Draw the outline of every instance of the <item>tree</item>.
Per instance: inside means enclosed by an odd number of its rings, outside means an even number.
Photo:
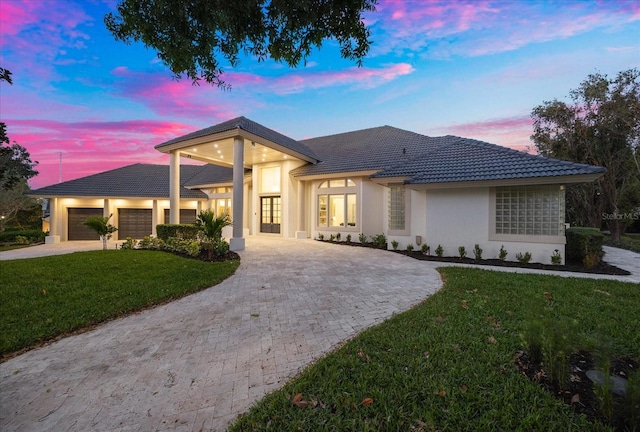
[[[16,217],[25,212],[34,214],[40,206],[36,200],[26,195],[30,190],[27,180],[39,173],[34,169],[39,162],[32,162],[29,154],[25,148],[16,143],[10,144],[5,122],[0,122],[0,232],[4,231],[7,224],[16,224]],[[11,72],[4,68],[0,67],[0,80],[12,84]],[[19,226],[21,221],[17,221]]]
[[[41,221],[42,211],[40,203],[35,199],[25,194],[31,190],[25,180],[21,180],[11,188],[0,193],[0,232],[4,231],[6,227],[21,226],[26,222],[30,226],[39,224],[41,229]],[[20,220],[20,215],[24,215],[26,220]],[[33,215],[37,215],[37,221],[32,220]]]
[[[23,147],[15,142],[10,145],[7,143],[3,142],[0,148],[0,189],[3,191],[9,191],[21,182],[25,182],[39,173],[35,169],[38,162],[31,161],[29,152]]]
[[[548,101],[533,109],[534,132],[531,137],[538,152],[542,155],[576,162],[603,166],[607,168],[607,173],[595,183],[570,186],[567,190],[567,218],[573,223],[601,228],[604,223],[611,233],[613,239],[618,240],[628,224],[633,221],[640,205],[640,73],[637,68],[619,72],[613,80],[600,73],[591,74],[575,89],[570,91],[571,104],[556,100]]]
[[[374,11],[377,0],[185,0],[118,0],[117,15],[110,13],[104,17],[105,25],[115,38],[124,42],[139,41],[157,51],[159,57],[172,71],[176,79],[184,74],[195,83],[202,79],[211,84],[228,87],[221,78],[223,72],[220,57],[234,67],[238,64],[240,52],[254,56],[260,61],[270,58],[278,62],[284,62],[293,67],[306,60],[314,47],[319,49],[325,39],[334,39],[339,43],[342,57],[361,64],[370,47],[370,33],[364,24],[362,14],[366,11]]]
[[[96,216],[88,218],[83,224],[88,227],[95,231],[100,237],[103,243],[103,250],[107,250],[107,240],[111,238],[113,233],[119,229],[108,222],[112,215],[111,213],[108,217],[102,217]]]

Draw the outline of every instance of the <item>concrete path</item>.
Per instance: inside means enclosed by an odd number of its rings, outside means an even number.
[[[101,240],[94,240],[92,241],[80,241],[62,242],[54,244],[44,244],[6,251],[0,251],[0,261],[7,260],[32,258],[45,256],[67,254],[69,253],[104,249]],[[117,242],[109,241],[107,245],[107,249],[114,249],[124,242]]]
[[[24,354],[0,365],[0,430],[5,431],[221,431],[237,416],[268,392],[278,388],[310,362],[360,331],[418,303],[439,289],[442,281],[433,266],[396,254],[375,250],[334,245],[311,241],[252,237],[247,239],[247,250],[241,253],[242,263],[235,275],[217,286],[157,308],[104,324],[97,329]]]

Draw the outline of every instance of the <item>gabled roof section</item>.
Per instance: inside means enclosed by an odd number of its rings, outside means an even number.
[[[548,158],[542,156],[529,154],[493,144],[471,139],[448,136],[450,142],[427,153],[419,156],[410,161],[401,163],[373,175],[372,178],[398,177],[407,177],[406,184],[427,184],[500,180],[581,175],[595,175],[607,172],[604,167],[594,166]]]
[[[388,126],[373,128],[310,139],[300,141],[313,150],[320,160],[318,164],[302,166],[292,171],[293,176],[306,176],[332,174],[344,172],[371,171],[376,171],[392,167],[435,149],[456,139],[455,137],[430,137],[412,132]]]
[[[233,168],[217,166],[218,165],[205,164],[194,176],[183,182],[184,186],[189,188],[222,183],[232,183],[233,179]],[[245,169],[244,175],[246,176],[251,173],[251,170]]]
[[[235,129],[240,129],[270,141],[283,147],[306,156],[315,160],[319,159],[312,150],[304,144],[242,116],[231,120],[181,136],[155,146],[155,149],[161,150],[165,147],[195,138],[199,138],[220,133],[231,131]]]
[[[135,164],[45,187],[32,191],[30,195],[45,197],[128,197],[151,198],[169,198],[169,165]],[[196,178],[203,171],[218,178],[232,178],[232,169],[208,165],[201,166],[191,165],[180,165],[180,177],[181,181],[180,198],[206,199],[208,195],[198,190],[190,190],[185,187],[191,179]]]

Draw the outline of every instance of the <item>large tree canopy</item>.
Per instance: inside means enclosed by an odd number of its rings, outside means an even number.
[[[620,72],[613,80],[600,73],[589,75],[578,88],[570,92],[571,103],[554,100],[545,102],[533,110],[534,132],[531,138],[540,154],[566,160],[603,166],[607,168],[607,173],[596,183],[569,187],[567,191],[567,206],[569,222],[599,227],[604,223],[611,232],[613,238],[617,240],[627,225],[633,221],[640,205],[640,73],[637,68]]]
[[[364,24],[362,14],[366,11],[375,11],[376,0],[136,0],[118,0],[117,15],[110,13],[105,16],[106,27],[117,39],[125,42],[140,41],[157,51],[159,57],[171,70],[178,79],[184,74],[195,83],[202,79],[209,83],[223,86],[221,60],[225,60],[233,67],[238,64],[240,53],[256,56],[259,61],[269,58],[293,67],[306,60],[314,47],[320,47],[325,39],[334,39],[339,43],[342,57],[356,61],[359,66],[370,47],[369,31]]]

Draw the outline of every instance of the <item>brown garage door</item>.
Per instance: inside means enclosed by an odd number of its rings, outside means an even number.
[[[193,224],[196,220],[196,209],[180,209],[180,224]],[[164,213],[164,218],[165,224],[169,224],[170,218],[170,210],[165,208]]]
[[[124,240],[128,237],[135,239],[141,239],[152,234],[152,209],[134,209],[120,208],[118,211],[118,239]]]
[[[95,231],[87,227],[83,223],[90,217],[96,217],[94,216],[103,217],[103,208],[68,208],[68,240],[98,240],[99,236]]]

